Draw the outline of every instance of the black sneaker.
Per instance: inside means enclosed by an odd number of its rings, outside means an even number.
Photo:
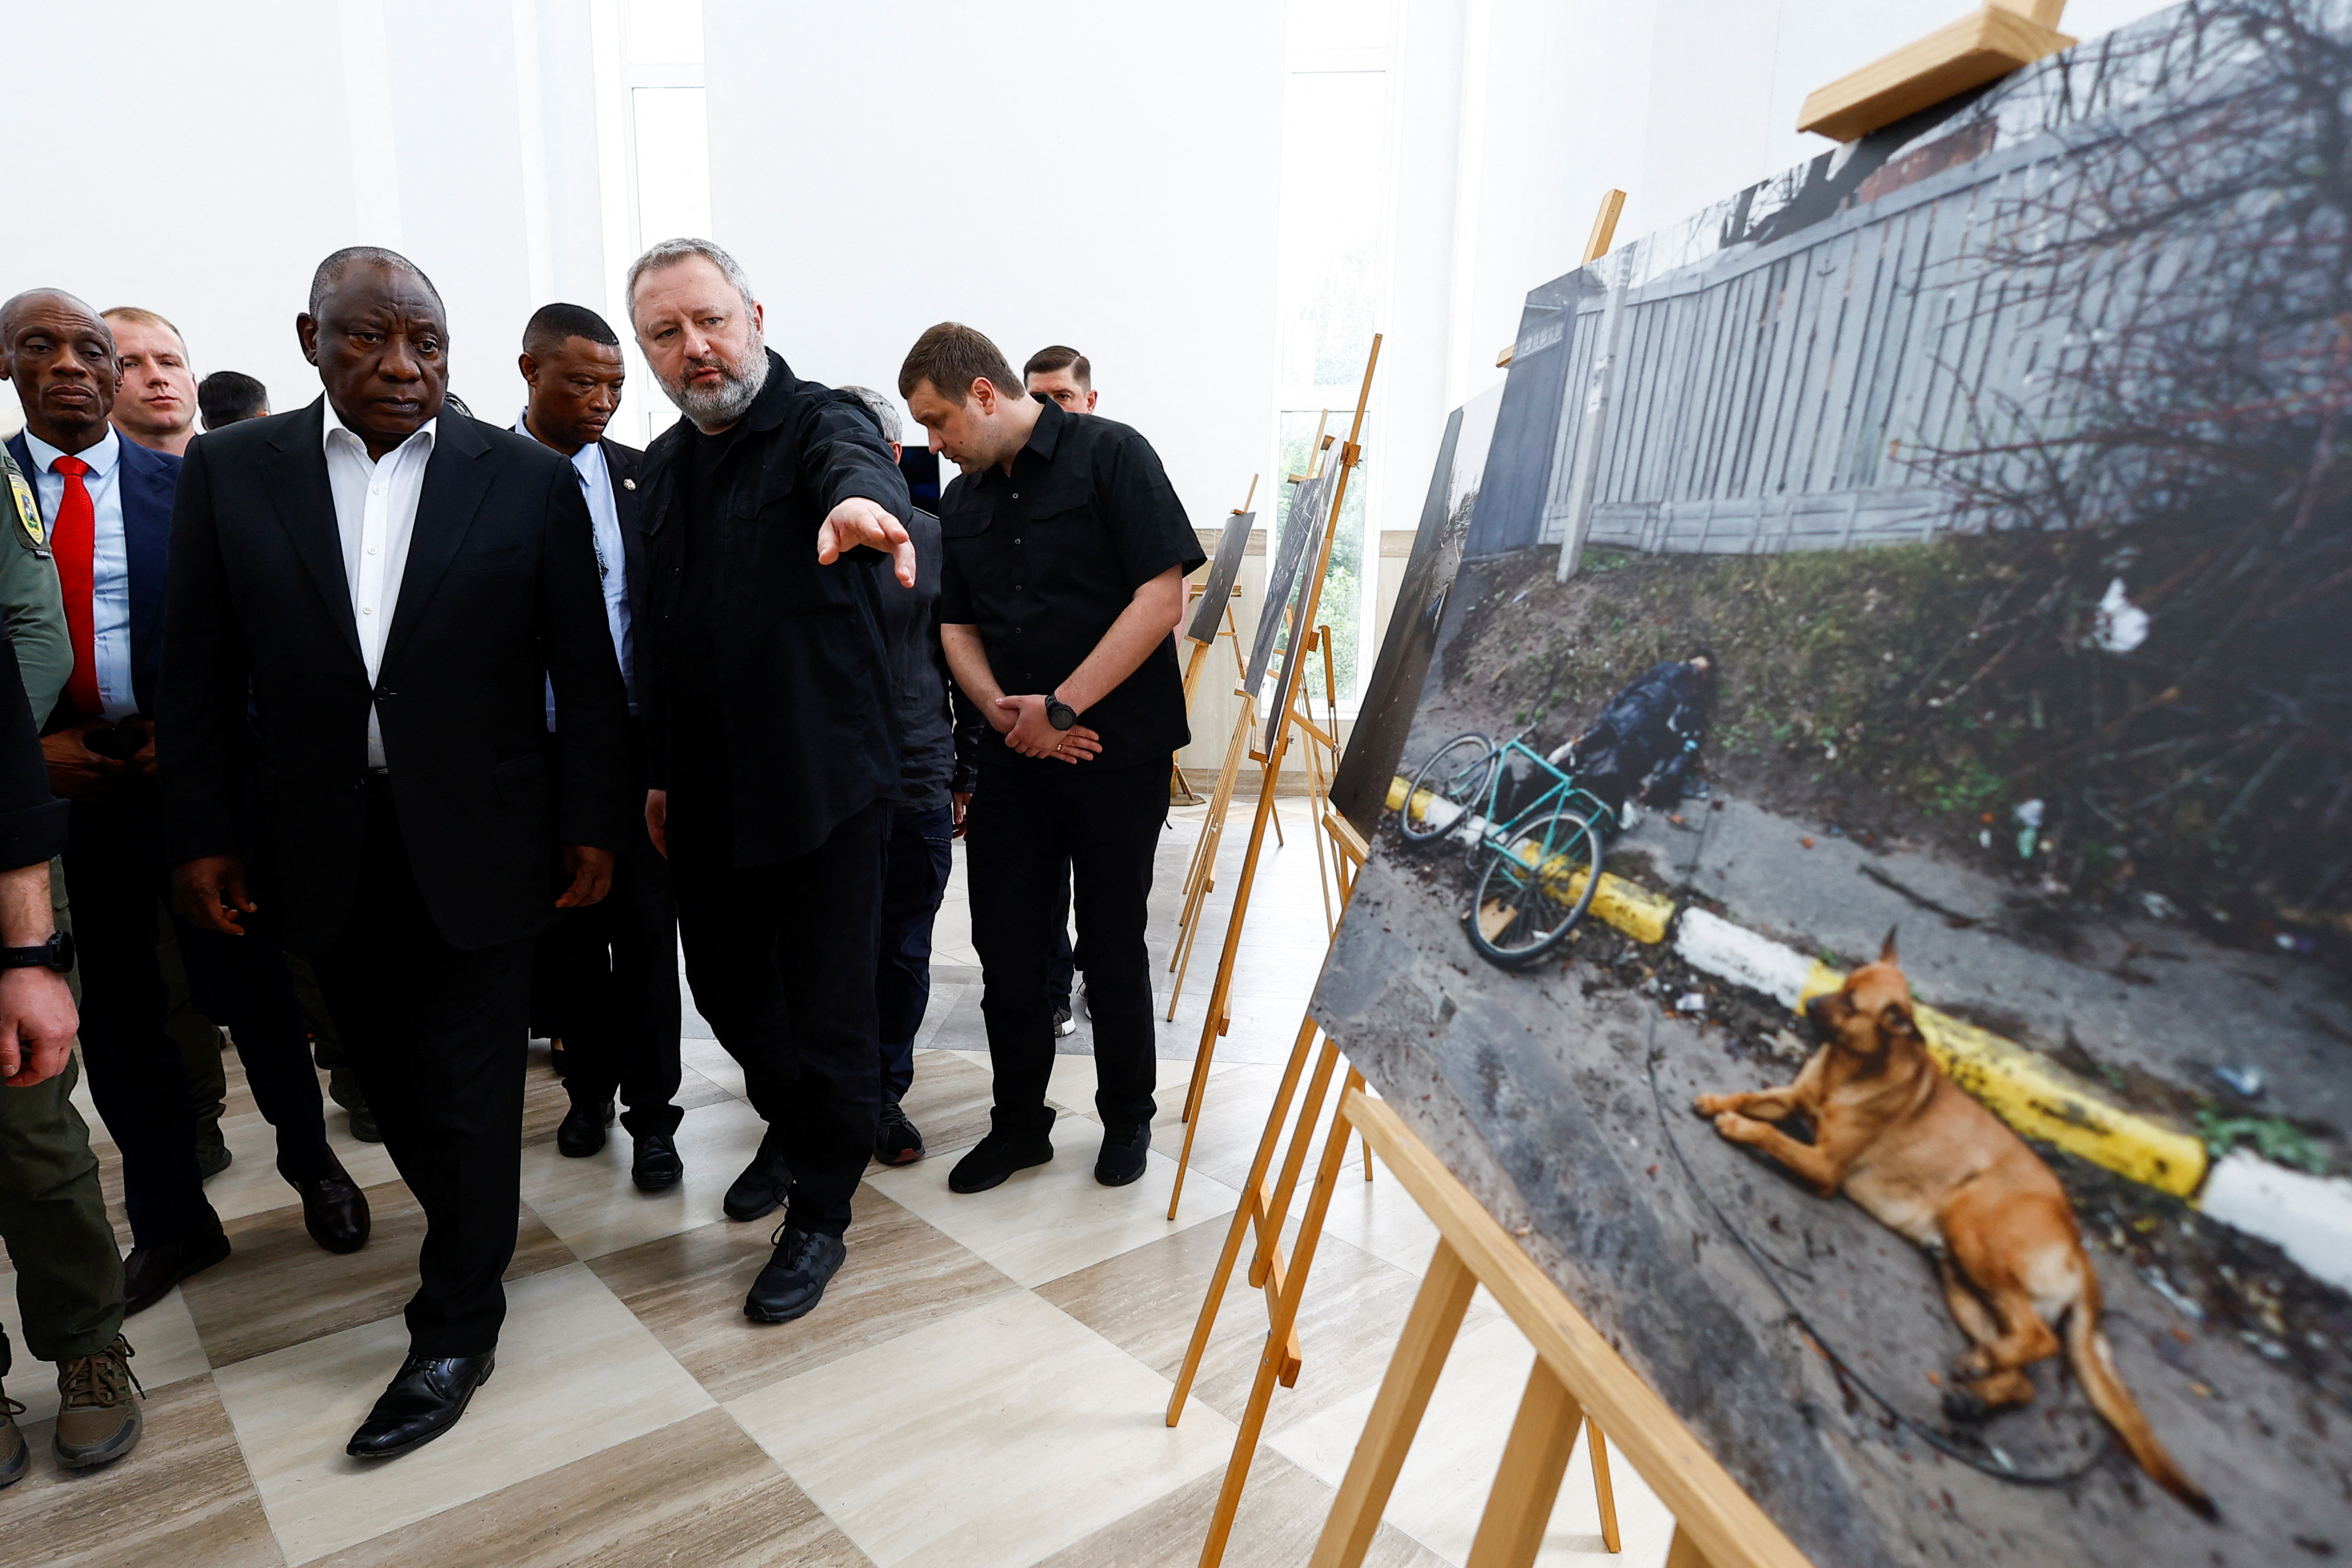
[[[895,1165],[911,1163],[924,1157],[925,1148],[920,1132],[909,1121],[898,1100],[885,1100],[880,1114],[875,1142],[875,1157],[883,1163]]]
[[[1145,1173],[1151,1130],[1147,1122],[1126,1127],[1108,1126],[1094,1172],[1097,1181],[1107,1186],[1121,1186],[1136,1181]]]
[[[745,1316],[761,1322],[787,1322],[805,1315],[818,1304],[830,1279],[838,1272],[845,1258],[845,1244],[837,1237],[791,1229],[788,1224],[778,1228],[773,1256],[759,1275],[745,1301]]]
[[[781,1137],[772,1127],[765,1133],[756,1155],[726,1192],[722,1207],[728,1218],[738,1221],[759,1220],[783,1204],[792,1181],[792,1173],[781,1151]]]
[[[647,1133],[635,1138],[631,1179],[639,1190],[649,1193],[665,1191],[677,1184],[683,1174],[683,1164],[673,1136],[660,1133]]]
[[[615,1110],[614,1100],[607,1100],[600,1106],[585,1106],[574,1101],[558,1127],[555,1140],[561,1155],[572,1158],[584,1158],[599,1152],[607,1142],[607,1130],[614,1123]]]
[[[194,1146],[201,1179],[207,1181],[228,1168],[233,1159],[232,1152],[226,1144],[216,1117],[199,1121],[194,1140]]]
[[[328,1095],[334,1103],[346,1110],[352,1133],[359,1141],[380,1144],[383,1140],[354,1074],[346,1068],[337,1068],[330,1070]]]
[[[1001,1184],[1015,1171],[1046,1163],[1055,1156],[1050,1136],[1043,1132],[1024,1136],[992,1131],[959,1161],[950,1173],[948,1184],[952,1192],[968,1194],[982,1192]]]
[[[1056,1037],[1067,1037],[1076,1032],[1076,1026],[1071,1007],[1066,1002],[1056,1006],[1054,1016],[1054,1031]]]

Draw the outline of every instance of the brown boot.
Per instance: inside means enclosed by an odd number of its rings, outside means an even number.
[[[58,1363],[59,1409],[53,1442],[54,1456],[63,1468],[88,1468],[110,1465],[129,1454],[140,1439],[142,1419],[139,1397],[143,1394],[127,1363],[135,1352],[120,1334],[101,1352]]]
[[[26,1406],[0,1394],[0,1489],[4,1489],[23,1479],[29,1467],[29,1447],[21,1431],[15,1424],[15,1416],[25,1413]]]

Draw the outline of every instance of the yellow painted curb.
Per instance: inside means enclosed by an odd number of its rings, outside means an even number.
[[[1953,1081],[2026,1136],[2047,1142],[2129,1179],[2185,1198],[2194,1194],[2206,1175],[2209,1156],[2201,1140],[2102,1102],[2070,1074],[2027,1047],[1920,1003],[1914,1011],[1931,1054]],[[1843,984],[1843,974],[1816,960],[1799,1005]]]
[[[2207,1174],[2209,1157],[2201,1140],[2102,1101],[2069,1072],[2024,1047],[1921,1003],[1915,1011],[1930,1053],[1950,1079],[2024,1135],[2046,1142],[2134,1181],[2185,1198],[2193,1197]],[[1664,942],[1677,907],[1673,900],[1604,871],[1590,911],[1629,936],[1650,945]],[[1844,973],[1814,959],[1797,1004],[1801,1014],[1805,1001],[1841,986]],[[1403,809],[1411,781],[1394,777],[1386,802],[1391,809]],[[1570,879],[1570,897],[1581,893],[1581,869]]]
[[[1646,944],[1663,943],[1676,907],[1673,900],[1604,870],[1589,911],[1621,931]],[[1411,782],[1400,776],[1392,779],[1387,803],[1391,809],[1402,809]],[[1580,868],[1570,875],[1567,896],[1570,901],[1580,895],[1586,873]]]

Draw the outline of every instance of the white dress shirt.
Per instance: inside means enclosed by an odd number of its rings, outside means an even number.
[[[626,576],[625,550],[612,478],[599,442],[584,445],[569,458],[583,489],[593,523],[593,540],[609,630],[625,680],[632,716],[637,712],[633,664],[633,630]],[[516,433],[531,437],[524,411],[512,426]],[[551,731],[556,727],[551,685],[548,696],[548,723]]]
[[[78,454],[66,454],[26,430],[25,439],[34,465],[34,487],[52,541],[67,479],[52,468],[58,458],[72,455],[89,466],[83,480],[94,510],[92,627],[97,681],[104,717],[114,723],[137,712],[131,670],[128,553],[121,489],[121,437],[110,425],[101,442]]]
[[[429,421],[380,460],[371,458],[363,441],[340,421],[331,400],[324,400],[323,445],[361,649],[372,687],[378,681],[385,640],[397,602],[424,479],[436,438],[437,419]],[[372,701],[368,727],[368,763],[372,768],[387,766],[378,715]]]

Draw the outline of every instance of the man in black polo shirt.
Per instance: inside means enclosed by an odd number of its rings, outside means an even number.
[[[1143,1173],[1156,1102],[1152,993],[1145,931],[1154,855],[1168,807],[1169,755],[1190,739],[1172,638],[1184,606],[1183,577],[1204,559],[1153,448],[1132,428],[1028,396],[994,343],[968,326],[942,322],[921,336],[902,367],[898,389],[936,449],[968,469],[942,497],[941,637],[956,682],[991,721],[967,829],[971,914],[995,1082],[992,1131],[953,1168],[950,1188],[973,1194],[1053,1156],[1046,1092],[1054,1052],[1053,1005],[1047,984],[1060,864],[1070,864],[1081,948],[1086,952],[1103,1140],[1095,1174],[1106,1185],[1123,1185]]]

